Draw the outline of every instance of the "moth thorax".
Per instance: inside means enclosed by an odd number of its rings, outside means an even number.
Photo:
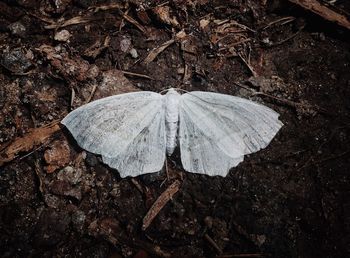
[[[165,115],[166,137],[166,150],[168,155],[170,156],[173,152],[177,144],[177,133],[178,129],[179,113],[179,108],[180,94],[171,88],[165,96]]]

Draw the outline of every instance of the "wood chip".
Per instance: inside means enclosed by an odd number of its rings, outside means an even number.
[[[180,25],[175,16],[171,15],[169,6],[158,6],[153,9],[153,12],[158,16],[159,20],[166,24],[176,27],[180,27]]]
[[[350,29],[350,22],[347,17],[344,16],[332,10],[324,5],[320,4],[317,0],[288,0],[291,2],[300,6],[305,9],[309,10],[314,13],[320,16],[329,21],[334,22],[348,29]]]
[[[26,134],[22,137],[16,137],[13,141],[4,148],[1,145],[0,150],[0,166],[7,162],[11,161],[16,158],[19,152],[23,152],[32,150],[35,147],[39,145],[44,143],[52,134],[60,130],[59,121],[55,121],[39,128],[32,129]]]
[[[167,203],[172,198],[175,193],[177,193],[180,187],[181,183],[179,180],[175,180],[158,198],[154,203],[150,209],[145,216],[143,220],[142,230],[146,230],[160,211]]]

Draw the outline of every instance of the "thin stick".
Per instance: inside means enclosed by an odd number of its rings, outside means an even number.
[[[88,99],[87,99],[85,104],[89,103],[93,98],[97,88],[97,84],[95,83],[93,86],[93,88],[90,95]]]
[[[205,234],[204,237],[211,245],[215,248],[219,255],[223,253],[222,249],[218,246],[214,240],[207,234]]]
[[[241,54],[237,52],[237,53],[240,58],[244,63],[250,71],[254,77],[257,77],[258,76],[256,72],[254,71],[253,67],[249,64],[247,60],[245,60],[245,59]]]
[[[264,30],[268,28],[277,23],[282,22],[281,25],[282,25],[286,24],[295,20],[296,18],[292,16],[286,16],[288,17],[283,17],[274,21],[271,22],[265,26],[260,29],[263,30]]]
[[[329,21],[334,22],[348,29],[350,29],[350,22],[348,18],[334,11],[315,0],[289,0],[289,2],[291,2],[300,6],[303,8],[308,10],[320,16]]]
[[[180,187],[181,183],[179,180],[175,180],[158,198],[151,207],[150,209],[145,216],[143,220],[142,230],[146,230],[158,214],[162,208],[166,205],[169,200],[171,200],[174,194],[177,193]]]
[[[121,71],[123,74],[133,76],[147,79],[152,80],[154,80],[152,77],[142,74],[131,72],[121,70]]]

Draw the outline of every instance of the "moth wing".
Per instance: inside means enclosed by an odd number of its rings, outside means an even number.
[[[121,176],[134,176],[140,174],[159,171],[163,166],[165,159],[165,145],[164,105],[163,96],[159,94],[151,92],[136,92],[113,96],[101,99],[82,106],[68,114],[61,122],[67,127],[79,145],[88,151],[102,155],[103,161],[120,172]]]
[[[255,152],[267,146],[279,130],[284,125],[278,119],[279,114],[266,106],[261,105],[246,99],[222,94],[206,92],[191,92],[182,95],[180,103],[180,121],[179,136],[181,155],[181,159],[185,170],[196,173],[215,174],[225,176],[231,167],[237,166],[239,162],[243,161],[243,156],[247,154]],[[216,166],[211,166],[213,161]]]

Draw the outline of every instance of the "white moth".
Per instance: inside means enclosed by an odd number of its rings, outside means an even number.
[[[243,161],[244,155],[255,152],[267,146],[282,126],[282,122],[278,120],[279,114],[269,108],[246,99],[222,94],[198,91],[186,93],[182,95],[170,87],[165,95],[147,91],[129,93],[103,98],[82,106],[67,115],[62,122],[70,131],[80,146],[90,152],[101,155],[104,163],[118,170],[121,177],[132,176],[161,171],[167,155],[170,156],[179,142],[183,168],[189,172],[211,175],[226,176],[230,168],[234,167]]]

